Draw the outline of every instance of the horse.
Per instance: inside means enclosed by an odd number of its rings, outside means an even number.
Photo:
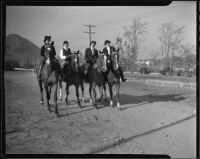
[[[79,86],[81,86],[82,94],[83,92],[83,78],[80,70],[79,61],[79,49],[78,51],[71,54],[71,63],[67,65],[63,68],[63,72],[65,76],[63,77],[62,78],[62,82],[63,80],[66,84],[66,86],[65,90],[66,94],[65,101],[68,106],[69,104],[68,98],[69,92],[69,88],[72,84],[73,85],[75,86],[77,99],[78,105],[80,108],[82,107],[80,102],[79,95]],[[59,82],[60,86],[60,99],[62,99],[62,86],[61,82]]]
[[[120,103],[119,100],[120,96],[119,92],[120,86],[120,74],[118,68],[119,70],[119,54],[117,52],[113,52],[111,55],[111,59],[108,59],[106,55],[103,56],[106,58],[107,74],[107,80],[109,88],[110,96],[110,106],[114,107],[113,104],[113,94],[112,87],[115,85],[117,93],[117,108],[120,109],[121,109]]]
[[[89,66],[87,75],[84,74],[85,66],[85,64],[81,65],[81,75],[83,76],[84,82],[84,83],[88,83],[89,85],[90,102],[92,105],[92,95],[93,87],[94,75],[93,68],[94,70],[94,65],[92,64]],[[107,100],[106,89],[106,85],[105,87],[106,82],[104,79],[104,82],[103,87],[105,96],[104,100],[106,101]],[[82,98],[84,102],[85,97],[84,99],[84,87],[82,90],[82,91],[83,98]],[[104,68],[106,68],[106,63],[105,63],[103,68],[102,69],[106,69]],[[99,51],[99,56],[101,56],[101,51]],[[105,70],[104,71],[104,72],[102,72],[104,75]]]
[[[105,95],[106,97],[106,89],[105,85],[107,81],[106,80],[105,75],[107,74],[105,74],[107,70],[105,56],[102,54],[100,54],[95,64],[94,65],[92,71],[91,69],[92,79],[92,87],[94,99],[94,105],[97,109],[98,107],[97,108],[97,103],[96,99],[97,97],[96,90],[96,86],[100,87],[99,88],[100,93],[101,95],[98,101],[98,102],[102,102],[101,101],[103,97],[103,90],[104,88]]]
[[[52,46],[51,45],[47,46],[47,52],[46,50],[47,55],[47,59],[44,65],[42,70],[41,71],[41,76],[39,79],[39,69],[38,67],[36,72],[37,74],[37,80],[39,85],[40,91],[41,99],[40,103],[43,104],[43,86],[45,89],[46,93],[47,107],[50,112],[52,112],[52,110],[50,108],[50,104],[51,90],[54,85],[55,89],[54,94],[55,110],[55,114],[57,115],[58,118],[57,98],[57,95],[58,83],[60,72],[60,66],[58,62],[56,61],[55,60],[52,54]]]

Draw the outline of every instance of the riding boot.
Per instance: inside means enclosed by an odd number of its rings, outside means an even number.
[[[128,79],[124,78],[123,72],[121,68],[119,68],[120,76],[123,82],[124,82]]]

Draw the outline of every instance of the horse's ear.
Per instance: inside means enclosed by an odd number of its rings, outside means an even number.
[[[102,53],[99,49],[99,53],[102,54]]]

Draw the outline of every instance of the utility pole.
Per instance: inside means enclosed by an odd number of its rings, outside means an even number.
[[[94,26],[90,24],[88,25],[83,25],[89,27],[89,32],[84,31],[86,32],[83,33],[88,33],[89,35],[89,45],[91,41],[91,34],[95,34],[95,32],[92,32],[91,29],[93,27],[97,27],[95,26]]]

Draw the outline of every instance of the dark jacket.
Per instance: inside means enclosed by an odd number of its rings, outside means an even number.
[[[43,57],[47,58],[47,56],[45,52],[46,52],[45,48],[46,50],[46,46],[44,45],[43,45],[40,50],[40,54],[42,58]],[[51,46],[53,50],[53,55],[55,58],[56,53],[55,48],[54,46]]]
[[[110,55],[108,53],[107,47],[103,48],[102,52],[109,58],[111,58],[111,56],[110,56],[113,52],[116,52],[116,49],[115,48],[111,46],[110,49]]]
[[[94,54],[92,54],[92,52],[91,48],[87,48],[85,51],[85,58],[86,62],[92,64],[93,63],[94,64],[95,63],[97,58],[98,58],[98,53],[97,49],[94,49]]]

